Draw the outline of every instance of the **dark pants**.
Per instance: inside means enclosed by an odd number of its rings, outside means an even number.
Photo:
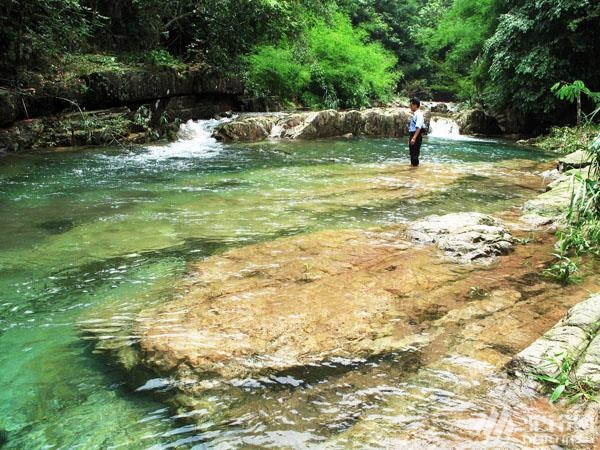
[[[415,167],[419,165],[420,150],[422,142],[422,135],[420,132],[414,144],[411,143],[411,140],[415,132],[409,132],[409,151],[410,155],[411,165]]]

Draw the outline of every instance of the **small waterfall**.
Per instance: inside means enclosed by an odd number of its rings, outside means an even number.
[[[451,138],[455,139],[460,137],[460,129],[457,123],[453,120],[448,118],[442,117],[437,117],[435,116],[431,118],[430,125],[430,131],[428,135],[438,137]]]
[[[151,159],[182,158],[204,158],[213,156],[221,151],[223,145],[212,137],[212,132],[218,124],[232,120],[227,118],[226,119],[190,120],[180,126],[178,133],[178,140],[165,145],[147,146],[148,152],[144,154],[144,158]]]

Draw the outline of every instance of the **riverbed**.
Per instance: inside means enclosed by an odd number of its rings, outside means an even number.
[[[443,300],[429,297],[421,306],[424,334],[444,322],[445,334],[434,339],[426,352],[389,354],[374,359],[337,361],[311,371],[251,380],[209,393],[201,404],[175,409],[160,384],[145,374],[125,374],[83,331],[110,310],[112,323],[103,323],[107,342],[135,319],[139,311],[167,303],[191,266],[229,250],[314,233],[378,228],[409,222],[434,214],[474,210],[516,222],[521,205],[545,190],[544,172],[553,165],[552,155],[497,140],[431,136],[424,139],[421,167],[411,169],[404,140],[345,138],[300,142],[267,141],[249,144],[220,144],[209,136],[215,121],[186,123],[176,143],[138,148],[100,148],[4,156],[0,161],[0,355],[0,427],[6,448],[341,448],[400,448],[453,445],[476,437],[479,430],[471,424],[502,407],[502,398],[488,393],[505,380],[500,368],[510,357],[555,323],[568,307],[585,297],[585,285],[565,290],[538,278],[552,250],[552,234],[521,232],[526,243],[500,263],[482,272],[439,266],[459,274]],[[519,292],[519,299],[507,294],[501,301],[490,302],[490,292]],[[120,335],[123,345],[136,345],[135,336]],[[490,329],[500,338],[484,340]],[[532,314],[539,315],[535,324],[526,324]],[[534,299],[519,307],[520,299]],[[515,339],[511,326],[520,333]]]

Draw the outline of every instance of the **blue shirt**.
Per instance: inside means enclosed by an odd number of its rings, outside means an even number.
[[[408,131],[411,133],[416,131],[416,127],[422,129],[424,124],[424,116],[423,112],[419,109],[417,109],[413,114],[413,115],[410,122]]]

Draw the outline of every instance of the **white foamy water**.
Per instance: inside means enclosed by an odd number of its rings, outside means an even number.
[[[430,124],[430,129],[429,136],[452,138],[460,138],[460,130],[458,124],[454,120],[440,117],[432,117]]]
[[[460,134],[460,126],[453,120],[448,118],[435,116],[431,118],[430,125],[430,129],[428,136],[439,138],[463,141],[484,142],[492,142],[495,140],[488,138],[483,138]]]
[[[205,158],[213,156],[221,151],[223,145],[212,137],[212,132],[217,125],[230,119],[212,119],[208,120],[199,120],[195,121],[191,120],[181,125],[178,134],[178,141],[163,145],[148,146],[146,152],[136,155],[137,158],[160,160],[172,158]]]

